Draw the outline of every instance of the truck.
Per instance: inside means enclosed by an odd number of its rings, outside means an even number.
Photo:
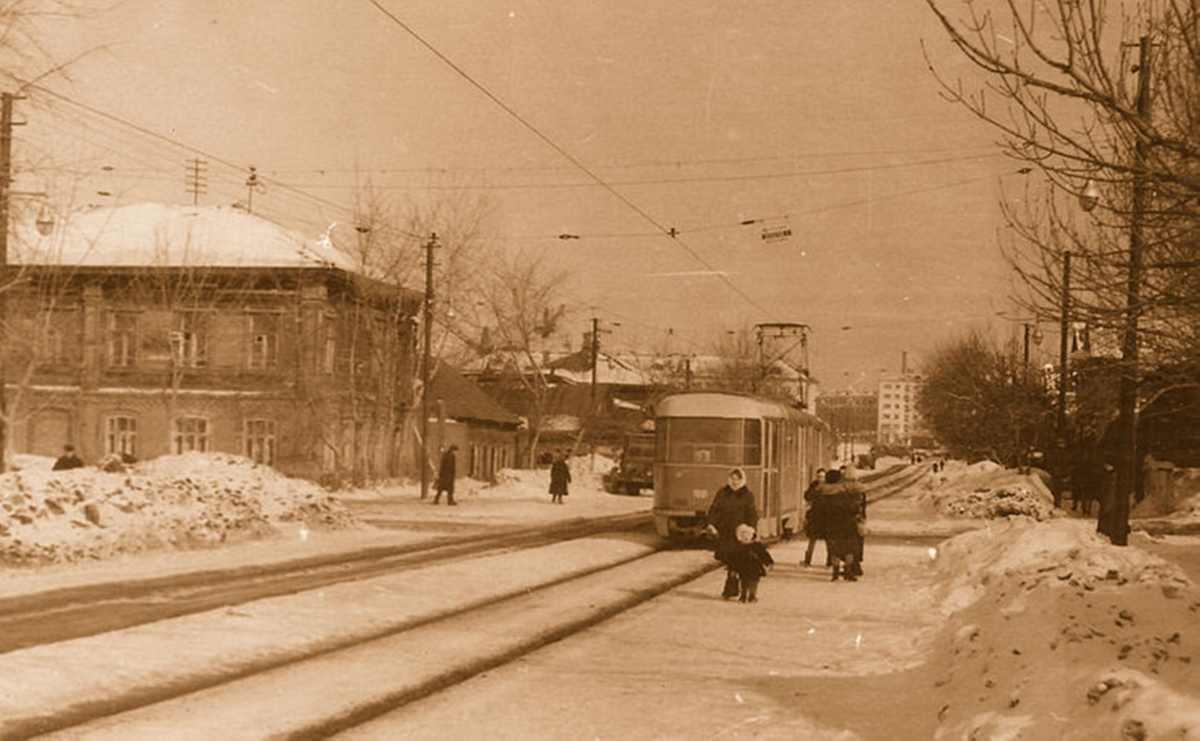
[[[604,475],[603,480],[606,492],[638,496],[642,489],[653,489],[653,468],[655,453],[655,435],[651,433],[632,433],[625,435],[624,444],[616,465]]]

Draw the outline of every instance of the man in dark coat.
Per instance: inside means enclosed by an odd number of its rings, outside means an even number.
[[[456,452],[457,446],[452,443],[443,453],[440,464],[437,482],[437,491],[433,501],[434,505],[438,504],[442,493],[447,492],[447,504],[451,506],[456,505],[454,498],[454,490],[456,474]]]
[[[803,562],[804,567],[810,566],[816,542],[826,538],[825,509],[825,500],[819,497],[820,487],[824,480],[825,468],[817,468],[816,476],[804,493],[804,499],[808,506],[805,518],[805,533],[808,539]],[[828,544],[826,542],[826,566],[831,566]]]
[[[737,573],[729,565],[727,558],[729,551],[737,545],[736,530],[738,525],[743,524],[757,528],[758,514],[754,495],[746,486],[745,473],[739,468],[735,468],[729,474],[727,484],[717,491],[707,511],[707,521],[710,528],[715,529],[717,539],[714,551],[714,558],[727,566],[726,580],[722,594],[723,598],[728,599],[738,596],[740,589]]]
[[[549,492],[552,497],[552,503],[564,504],[563,497],[569,495],[569,485],[571,478],[569,467],[563,454],[558,452],[550,468],[550,481]]]
[[[83,467],[84,463],[81,458],[77,455],[73,445],[65,444],[63,454],[55,462],[51,470],[69,470]]]
[[[833,561],[832,580],[843,577],[848,581],[856,581],[858,576],[857,555],[861,547],[861,536],[859,532],[859,519],[863,507],[864,497],[861,488],[843,483],[840,471],[832,470],[826,473],[826,482],[821,488],[819,496],[828,497],[828,507],[826,511],[827,543]]]

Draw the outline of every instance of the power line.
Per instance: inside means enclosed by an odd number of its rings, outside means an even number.
[[[489,89],[470,75],[413,29],[385,8],[376,0],[366,0],[436,57],[544,143],[596,183],[616,199],[656,228],[665,236],[669,237],[700,264],[710,270],[716,270],[701,255],[679,237],[674,229],[661,224],[647,212],[617,190],[556,142],[503,101]],[[720,278],[727,286],[749,304],[767,315],[772,313],[739,287],[725,275],[721,274]]]

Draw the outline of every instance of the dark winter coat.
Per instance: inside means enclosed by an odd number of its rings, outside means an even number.
[[[805,515],[805,535],[811,539],[826,539],[827,523],[827,500],[819,495],[823,484],[814,481],[805,492],[804,498],[808,505],[808,509]]]
[[[75,453],[71,452],[63,455],[57,458],[51,470],[69,470],[84,467],[84,462]]]
[[[568,495],[568,485],[571,480],[570,470],[567,464],[564,460],[559,459],[554,461],[551,466],[550,473],[550,480],[549,493],[553,495]]]
[[[456,458],[454,450],[446,450],[443,455],[441,461],[436,485],[438,490],[450,493],[454,493],[454,489],[456,474]]]
[[[736,527],[743,523],[757,528],[758,514],[754,495],[745,485],[734,491],[726,484],[717,491],[707,511],[707,522],[717,529],[717,541],[714,553],[715,559],[725,562],[725,555],[736,543]]]
[[[865,492],[858,484],[850,483],[823,484],[817,499],[824,498],[826,505],[825,515],[826,521],[826,537],[829,553],[834,557],[845,560],[849,555],[854,555],[857,561],[862,549],[862,537],[859,531],[860,520],[865,518]]]
[[[774,561],[766,547],[759,541],[753,541],[749,543],[736,542],[728,551],[725,562],[728,568],[736,573],[743,583],[751,583],[757,581],[767,574],[766,567],[772,565]]]

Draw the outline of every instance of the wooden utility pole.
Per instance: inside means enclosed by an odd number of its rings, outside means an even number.
[[[420,462],[421,476],[420,498],[425,499],[428,494],[430,480],[429,441],[429,429],[430,369],[432,358],[431,348],[432,334],[433,280],[433,256],[437,241],[437,234],[432,232],[426,244],[425,271],[425,291],[423,309],[423,348],[422,371],[421,430]]]
[[[14,94],[6,92],[0,95],[0,473],[6,470],[6,454],[9,432],[6,386],[7,380],[7,355],[9,349],[7,339],[7,294],[9,278],[8,259],[8,243],[12,171],[11,152],[13,133],[13,114]]]
[[[1134,150],[1133,185],[1125,314],[1121,343],[1122,367],[1119,389],[1118,425],[1119,425],[1115,499],[1109,521],[1099,523],[1099,529],[1106,534],[1114,545],[1124,546],[1128,544],[1130,500],[1137,490],[1139,474],[1137,403],[1139,382],[1139,321],[1141,309],[1141,285],[1143,266],[1143,225],[1146,206],[1147,188],[1145,169],[1149,153],[1147,139],[1135,130],[1137,138]],[[1139,42],[1138,89],[1136,101],[1138,120],[1146,123],[1150,114],[1151,44],[1149,36],[1142,36]],[[1106,515],[1101,507],[1101,518]]]
[[[1057,391],[1056,430],[1056,452],[1061,453],[1066,450],[1066,400],[1068,376],[1068,337],[1070,325],[1070,276],[1071,252],[1066,250],[1063,254],[1060,321],[1059,372],[1059,381]]]

